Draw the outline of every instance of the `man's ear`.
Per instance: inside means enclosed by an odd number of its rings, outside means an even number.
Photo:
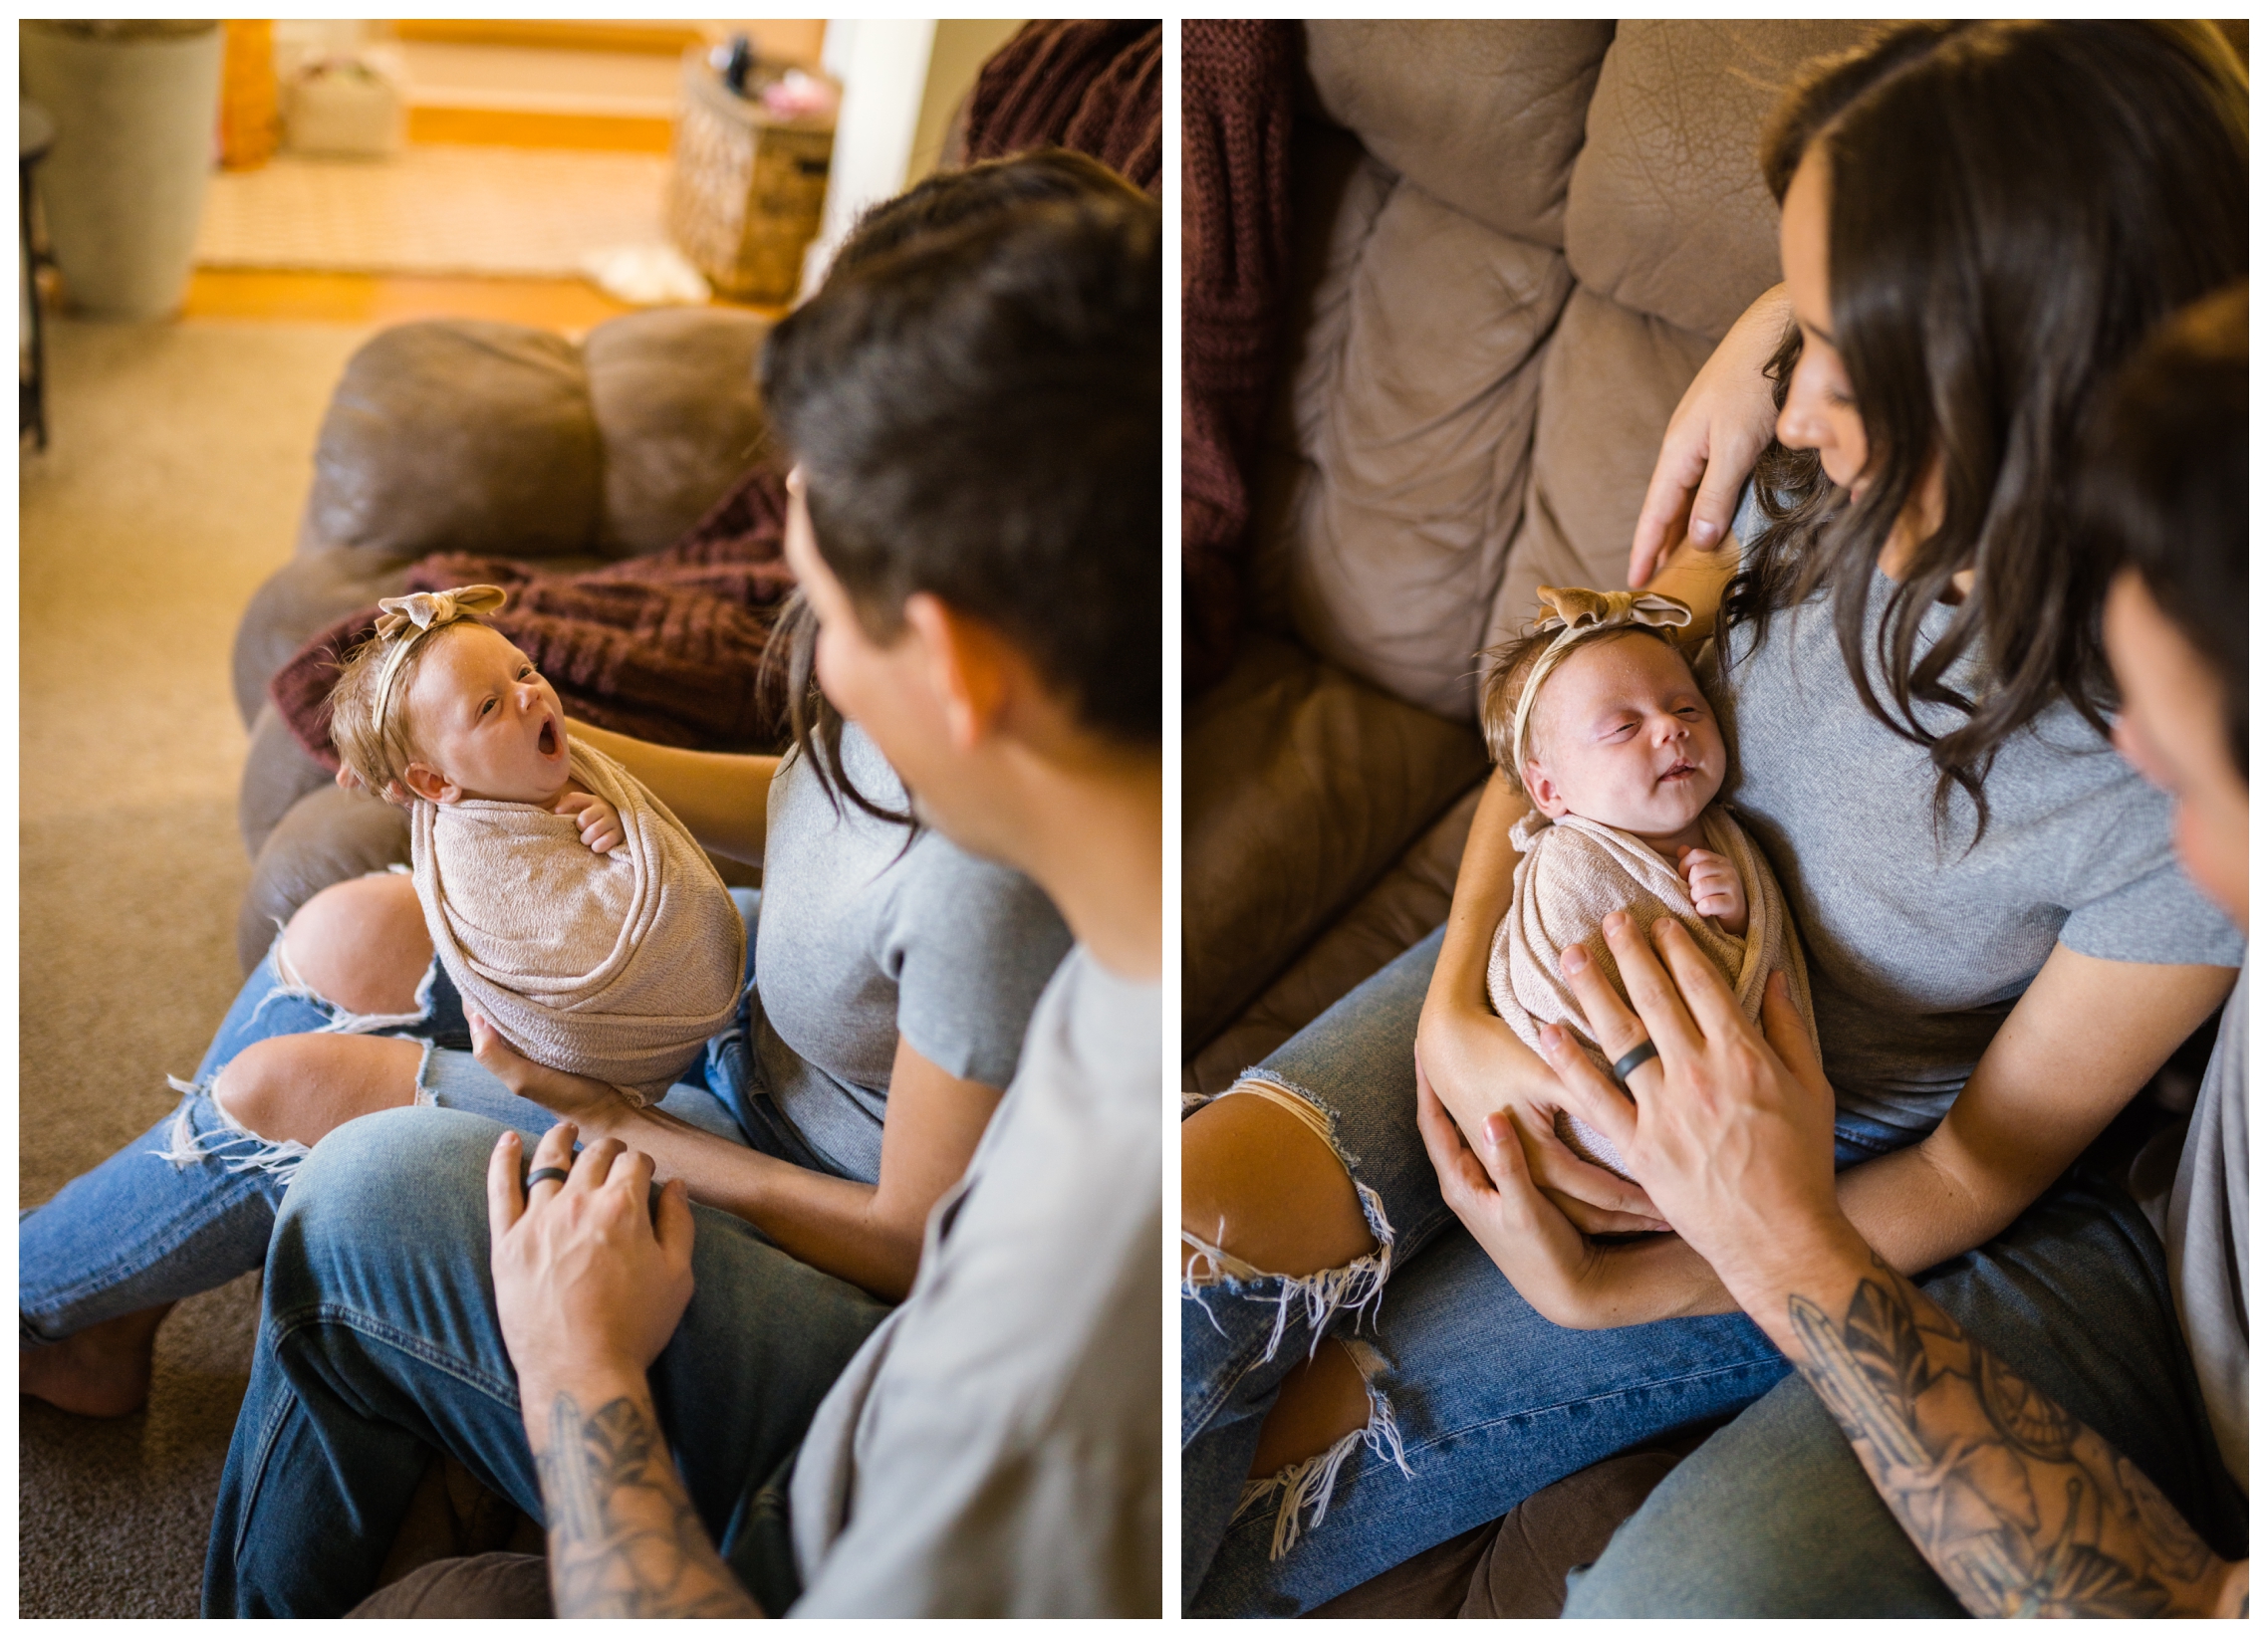
[[[411,762],[405,769],[399,783],[407,788],[414,796],[439,805],[448,805],[457,802],[463,794],[461,788],[431,767],[420,762]]]
[[[1525,766],[1525,782],[1532,801],[1537,810],[1554,819],[1565,816],[1569,811],[1568,805],[1543,764],[1532,757]]]
[[[932,593],[918,592],[907,598],[902,615],[923,647],[927,677],[943,711],[949,742],[956,751],[968,751],[998,727],[1014,690],[1020,657],[993,626],[956,610]]]

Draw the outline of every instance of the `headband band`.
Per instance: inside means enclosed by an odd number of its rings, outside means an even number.
[[[1538,634],[1558,628],[1560,633],[1531,667],[1518,700],[1512,729],[1513,778],[1523,779],[1528,722],[1542,682],[1578,642],[1614,628],[1640,627],[1685,627],[1692,618],[1689,606],[1677,598],[1649,592],[1603,591],[1587,588],[1538,586],[1539,606],[1550,611],[1540,613],[1535,629]]]
[[[406,659],[427,634],[463,619],[502,609],[508,594],[495,585],[477,585],[436,592],[413,592],[403,596],[379,599],[377,636],[390,645],[382,663],[378,689],[375,722],[383,725],[391,694]]]

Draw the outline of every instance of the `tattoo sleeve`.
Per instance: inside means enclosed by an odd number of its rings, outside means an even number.
[[[1982,1347],[1904,1278],[1876,1258],[1874,1275],[1860,1280],[1839,1324],[1823,1306],[1798,1293],[1788,1298],[1797,1367],[1844,1429],[1881,1495],[1923,1555],[1974,1616],[2148,1616],[2211,1612],[2224,1567],[2145,1476],[2096,1435]]]
[[[649,1407],[639,1400],[621,1396],[587,1416],[571,1396],[562,1392],[553,1402],[549,1444],[537,1461],[549,1521],[550,1572],[556,1616],[674,1617],[753,1616],[763,1613],[719,1557],[693,1509]]]

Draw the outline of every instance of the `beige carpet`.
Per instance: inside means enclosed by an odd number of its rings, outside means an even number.
[[[20,1202],[33,1205],[153,1123],[172,1103],[163,1075],[191,1071],[239,982],[232,923],[248,870],[233,816],[245,738],[231,699],[227,656],[237,616],[257,584],[288,556],[321,414],[345,360],[367,333],[342,327],[223,324],[101,326],[60,322],[50,334],[50,452],[23,457],[21,482]],[[212,1503],[249,1356],[257,1289],[250,1276],[177,1310],[159,1335],[156,1384],[147,1410],[117,1422],[92,1422],[20,1400],[20,1615],[29,1616],[193,1616]]]
[[[393,159],[365,161],[280,155],[259,169],[213,175],[196,245],[199,265],[403,275],[573,278],[592,255],[628,246],[660,245],[668,157],[649,154],[412,143]]]

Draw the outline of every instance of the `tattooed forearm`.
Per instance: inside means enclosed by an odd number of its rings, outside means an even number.
[[[693,1509],[648,1405],[629,1397],[617,1398],[589,1416],[564,1392],[554,1400],[548,1444],[537,1460],[548,1518],[551,1578],[557,1616],[754,1616],[762,1613],[721,1560]]]
[[[1972,1614],[1983,1616],[2130,1616],[2211,1612],[2227,1570],[2145,1477],[2091,1431],[1980,1346],[1905,1279],[1877,1258],[1874,1277],[1861,1279],[1840,1321],[1801,1293],[1789,1297],[1795,1364],[1845,1430],[1875,1484],[1911,1539]]]

